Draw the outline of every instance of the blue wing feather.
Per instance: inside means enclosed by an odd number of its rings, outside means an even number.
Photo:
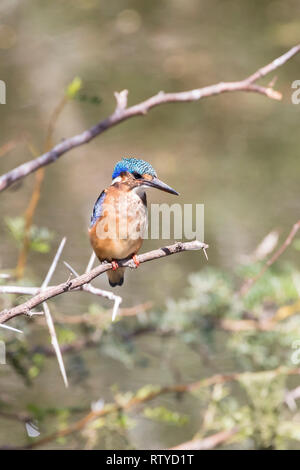
[[[92,227],[98,219],[100,217],[101,217],[103,210],[103,203],[106,195],[104,190],[102,192],[95,203],[92,214],[91,219],[90,227]]]

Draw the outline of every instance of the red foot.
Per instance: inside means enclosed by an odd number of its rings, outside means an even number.
[[[138,260],[136,255],[133,255],[132,258],[137,268],[139,266],[140,264],[139,260]]]
[[[115,261],[113,261],[111,262],[112,266],[112,270],[115,271],[119,268],[119,266],[117,262]]]

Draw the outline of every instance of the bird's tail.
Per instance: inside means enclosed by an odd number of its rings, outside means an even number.
[[[111,270],[107,271],[108,281],[109,279],[109,284],[113,287],[122,285],[124,280],[124,274],[125,268],[119,268],[116,270]]]

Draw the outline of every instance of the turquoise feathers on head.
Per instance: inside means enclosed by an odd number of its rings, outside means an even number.
[[[146,174],[151,175],[155,177],[157,176],[155,171],[153,167],[147,162],[141,159],[133,158],[124,158],[116,164],[112,176],[112,180],[119,176],[122,172],[137,173],[141,175]]]

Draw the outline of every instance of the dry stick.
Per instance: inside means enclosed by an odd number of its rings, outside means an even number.
[[[89,272],[58,285],[47,288],[46,290],[35,295],[27,301],[13,308],[4,310],[0,314],[0,323],[4,323],[9,320],[19,315],[29,315],[31,310],[47,300],[64,293],[76,290],[91,282],[95,278],[112,268],[112,263],[107,263],[105,264],[101,264]],[[208,245],[197,240],[184,243],[180,242],[145,253],[137,256],[138,262],[143,263],[184,251],[208,249]],[[119,267],[125,267],[136,268],[136,265],[131,258],[119,261],[118,260]]]
[[[293,240],[297,233],[300,228],[300,220],[294,224],[289,234],[284,242],[280,247],[267,262],[256,276],[247,280],[243,285],[240,290],[240,294],[243,295],[247,294],[250,289],[253,285],[255,283],[261,278],[269,267],[277,261],[277,260],[284,252],[289,246]]]
[[[58,438],[70,435],[83,429],[91,422],[98,418],[107,416],[113,413],[124,411],[128,411],[135,406],[145,403],[165,394],[172,393],[181,394],[195,391],[213,385],[226,383],[239,380],[247,376],[255,378],[264,376],[267,380],[271,380],[276,377],[282,375],[300,375],[300,368],[295,368],[291,369],[284,367],[279,367],[276,369],[258,372],[250,372],[223,374],[219,374],[194,382],[186,384],[177,384],[164,387],[159,387],[155,388],[147,394],[140,396],[138,393],[124,404],[117,403],[117,402],[105,405],[101,410],[93,410],[81,419],[77,421],[65,428],[57,431],[26,446],[29,449],[41,446],[49,443]]]
[[[55,352],[66,389],[68,386],[68,381],[61,352],[57,338],[53,320],[51,315],[50,310],[46,302],[43,302],[43,308],[45,315],[45,317],[51,338],[51,342]],[[66,241],[66,237],[64,237],[61,242],[56,254],[44,281],[41,287],[41,293],[43,293],[47,287],[55,271]]]
[[[66,139],[47,152],[38,157],[19,166],[0,177],[0,191],[2,191],[14,183],[40,168],[54,162],[62,155],[74,148],[87,143],[110,128],[134,116],[145,115],[151,108],[168,103],[181,102],[191,102],[200,100],[200,99],[228,92],[244,91],[262,94],[272,99],[279,100],[282,98],[282,94],[269,86],[267,87],[256,85],[254,82],[268,74],[284,64],[300,51],[300,43],[287,52],[267,65],[259,69],[253,74],[241,81],[227,82],[223,82],[202,88],[176,93],[167,93],[161,92],[140,103],[127,108],[127,89],[115,94],[117,105],[115,111],[108,117],[91,128],[73,137]]]

